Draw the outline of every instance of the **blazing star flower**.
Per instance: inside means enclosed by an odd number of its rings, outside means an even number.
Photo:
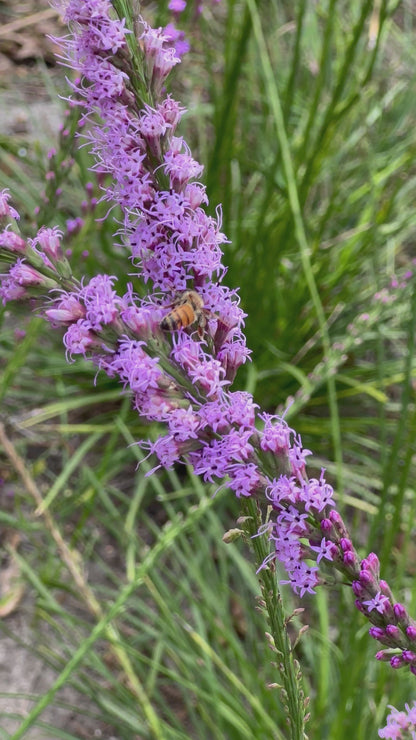
[[[168,6],[169,10],[170,10],[175,13],[180,13],[184,11],[186,7],[186,1],[184,0],[170,0]]]
[[[0,295],[3,301],[28,297],[35,288],[49,289],[49,302],[43,305],[43,315],[53,326],[65,328],[64,344],[69,362],[78,354],[91,360],[100,370],[117,379],[131,393],[135,410],[146,419],[160,422],[167,431],[154,441],[142,444],[158,461],[154,469],[190,462],[196,474],[219,486],[225,482],[241,499],[253,496],[270,504],[272,518],[260,532],[269,538],[272,550],[259,569],[281,562],[289,576],[280,583],[290,583],[297,595],[313,594],[320,582],[319,570],[324,567],[339,571],[352,587],[357,607],[371,623],[370,634],[387,648],[376,655],[396,668],[406,666],[416,675],[416,625],[401,604],[396,604],[387,584],[379,578],[379,563],[375,553],[361,560],[355,550],[344,523],[335,508],[334,493],[322,470],[319,479],[307,477],[306,460],[311,453],[282,417],[259,412],[250,394],[230,390],[238,368],[250,358],[243,330],[245,316],[237,292],[222,285],[225,271],[221,246],[228,241],[221,231],[221,209],[214,218],[206,213],[206,190],[197,180],[203,171],[176,130],[184,109],[163,91],[166,77],[179,60],[166,33],[143,22],[140,43],[149,96],[146,101],[134,86],[135,78],[129,76],[127,33],[124,20],[115,19],[109,0],[70,0],[62,5],[72,33],[60,41],[64,62],[80,75],[72,84],[74,103],[82,107],[81,135],[91,148],[99,175],[111,175],[112,183],[105,186],[102,199],[120,207],[123,215],[118,234],[147,293],[137,297],[130,284],[125,295],[118,295],[116,278],[103,274],[81,283],[71,276],[61,246],[62,235],[58,229],[40,230],[34,240],[24,245],[6,230],[0,237],[0,248],[15,256],[15,263],[1,279]],[[0,214],[16,219],[16,212],[7,205],[8,193],[0,194]],[[24,253],[24,261],[15,253]]]
[[[8,274],[0,275],[0,296],[2,300],[4,307],[8,302],[16,300],[23,300],[29,297],[29,293],[20,285]]]
[[[0,192],[0,218],[10,218],[18,221],[20,217],[18,212],[14,208],[9,205],[8,201],[10,200],[11,196],[8,189],[4,189],[4,190]]]
[[[190,44],[185,35],[185,32],[177,28],[173,23],[169,23],[164,28],[164,32],[174,45],[175,50],[175,54],[180,58],[190,51]]]
[[[415,740],[416,736],[416,701],[414,701],[412,706],[405,704],[405,711],[399,711],[390,705],[389,708],[393,711],[388,715],[386,726],[378,731],[378,737],[394,740]]]

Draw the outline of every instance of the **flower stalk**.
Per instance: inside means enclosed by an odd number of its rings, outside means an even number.
[[[302,682],[302,676],[299,664],[294,655],[294,648],[291,644],[287,628],[290,618],[285,617],[281,596],[277,588],[276,572],[274,567],[261,569],[259,580],[262,593],[261,607],[269,624],[270,633],[266,633],[266,638],[269,646],[275,657],[275,663],[283,684],[275,687],[280,689],[280,699],[287,717],[287,723],[290,729],[290,737],[302,740],[307,737],[305,727],[309,717],[307,710],[309,699],[304,697]],[[251,497],[242,499],[243,526],[246,533],[251,540],[256,562],[259,568],[269,554],[265,538],[256,536],[261,526],[262,515],[257,502]]]

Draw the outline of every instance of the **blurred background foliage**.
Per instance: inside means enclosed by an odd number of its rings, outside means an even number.
[[[250,389],[263,409],[282,411],[313,453],[311,475],[326,467],[362,556],[373,548],[381,557],[383,577],[392,582],[397,599],[416,614],[414,529],[415,369],[415,207],[415,7],[411,0],[302,0],[265,3],[205,0],[201,16],[192,1],[180,20],[192,48],[170,79],[171,92],[188,108],[180,131],[203,166],[212,214],[221,202],[228,284],[239,287],[253,362],[238,375],[236,387]],[[35,737],[89,738],[98,730],[107,738],[263,738],[287,736],[278,694],[265,687],[277,679],[264,638],[264,616],[255,609],[258,588],[246,544],[225,545],[220,538],[238,517],[238,505],[224,489],[214,497],[187,469],[144,477],[151,464],[141,461],[136,441],[158,433],[142,424],[114,383],[83,362],[66,364],[61,341],[27,306],[7,306],[1,313],[1,399],[9,435],[47,500],[55,523],[77,556],[105,615],[115,602],[117,635],[104,631],[92,646],[86,641],[97,616],[69,577],[50,524],[34,513],[33,500],[9,459],[1,461],[4,565],[14,567],[27,591],[1,622],[4,639],[13,638],[51,670],[43,690],[47,711],[28,719]],[[23,62],[0,38],[0,50],[13,65],[6,86],[23,99],[31,121],[38,97],[54,111],[53,124],[41,114],[33,132],[5,124],[0,143],[0,187],[9,187],[21,216],[22,234],[32,237],[40,224],[59,225],[66,233],[74,273],[79,277],[105,271],[119,277],[121,292],[133,270],[116,238],[119,214],[104,203],[90,205],[101,194],[88,151],[71,137],[77,113],[56,110],[57,95],[68,96],[62,72],[42,45]],[[373,660],[377,648],[359,614],[355,614],[352,594],[338,585],[302,602],[305,612],[294,623],[311,625],[296,648],[311,699],[310,737],[331,740],[375,737],[390,703],[400,708],[414,696],[414,679]],[[4,696],[4,738],[20,726],[22,686]],[[60,696],[50,688],[78,649],[80,661],[62,682],[74,692],[62,700],[65,720],[57,721]],[[172,20],[165,2],[143,3],[143,16],[157,26]],[[45,180],[49,167],[46,151],[54,145],[60,166],[54,183]],[[285,586],[284,599],[288,611],[299,605]],[[16,633],[16,613],[23,616],[25,638]],[[265,54],[273,71],[272,85],[264,70]],[[3,23],[16,21],[5,2]],[[24,710],[37,705],[28,688]],[[279,122],[272,100],[280,102],[283,116]],[[31,17],[24,3],[17,18]],[[120,665],[119,645],[130,662]],[[27,31],[34,41],[38,25]],[[260,20],[263,39],[254,31]],[[86,706],[73,697],[89,697]]]

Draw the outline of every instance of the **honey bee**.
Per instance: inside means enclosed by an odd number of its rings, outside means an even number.
[[[181,328],[190,327],[196,323],[199,332],[204,329],[206,322],[204,303],[202,298],[195,290],[187,290],[180,295],[172,305],[172,310],[164,317],[160,323],[161,329],[165,331],[175,331]]]

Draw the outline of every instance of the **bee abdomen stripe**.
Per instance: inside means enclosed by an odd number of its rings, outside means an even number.
[[[167,330],[172,331],[179,328],[185,328],[193,323],[196,318],[195,313],[191,305],[187,304],[183,304],[180,308],[175,309],[161,320],[161,328]]]
[[[187,304],[185,304],[182,308],[183,313],[182,320],[182,324],[183,326],[187,326],[191,324],[196,319],[195,315],[194,310],[191,305]]]

